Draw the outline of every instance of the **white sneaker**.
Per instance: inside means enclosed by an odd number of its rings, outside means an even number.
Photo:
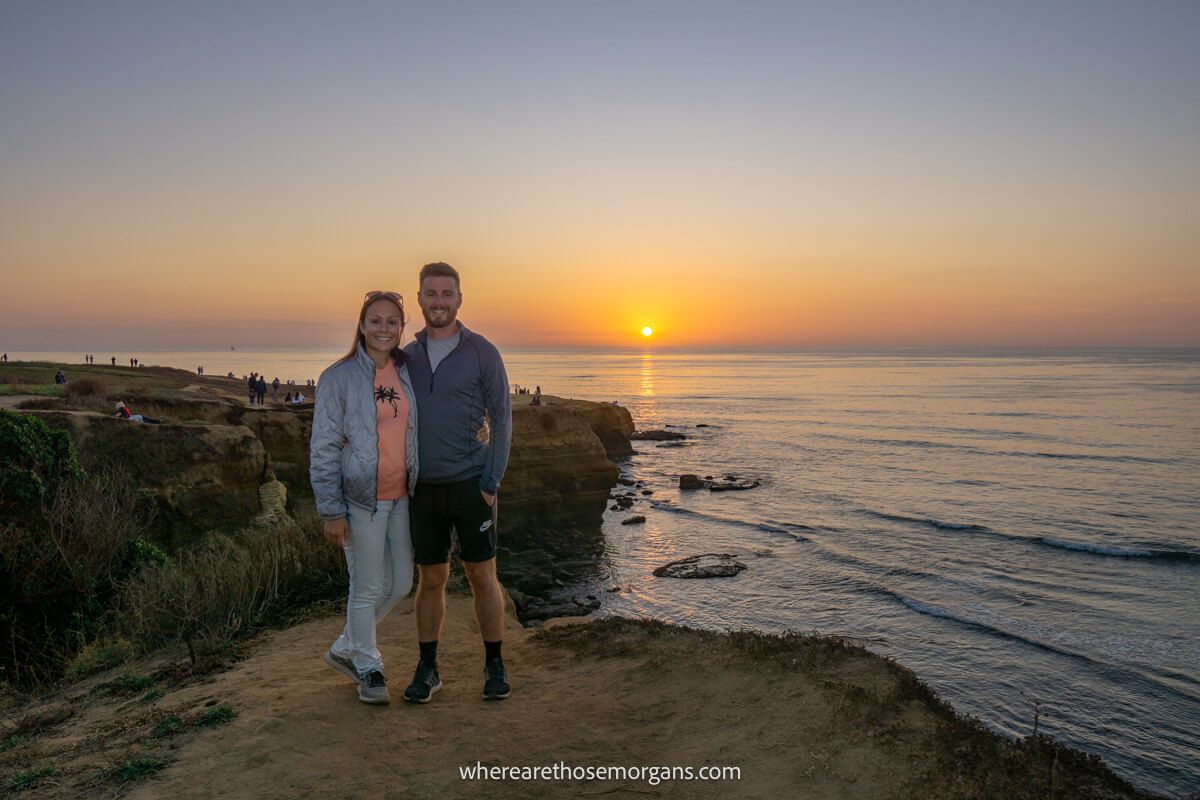
[[[329,666],[356,682],[360,680],[352,661],[348,658],[334,654],[331,650],[324,655],[324,660]]]
[[[386,680],[382,672],[378,670],[370,670],[359,680],[358,695],[361,702],[372,704],[390,704],[390,697],[386,685]]]

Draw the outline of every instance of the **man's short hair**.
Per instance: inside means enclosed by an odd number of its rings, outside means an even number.
[[[441,262],[435,262],[424,265],[419,276],[419,286],[423,286],[424,280],[428,277],[449,277],[454,279],[457,289],[461,291],[460,279],[457,270],[447,263]]]

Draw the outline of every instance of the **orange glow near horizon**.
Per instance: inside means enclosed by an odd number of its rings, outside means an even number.
[[[86,270],[74,267],[6,272],[6,291],[0,294],[0,335],[7,349],[66,349],[107,346],[115,336],[141,348],[341,347],[350,337],[364,287],[398,290],[408,299],[407,339],[424,325],[415,300],[418,265],[439,257],[456,264],[463,276],[462,322],[504,346],[637,346],[651,342],[660,347],[1076,345],[1200,345],[1200,281],[1190,276],[1133,278],[1078,266],[1049,275],[1008,267],[993,253],[976,268],[915,267],[891,257],[823,267],[814,259],[798,257],[793,265],[732,272],[713,263],[692,268],[605,265],[600,258],[584,259],[575,272],[466,252],[460,257],[438,254],[349,260],[336,272],[324,267],[336,258],[297,257],[288,267],[284,255],[256,264],[229,255],[229,265],[204,267],[198,257],[182,257],[178,271],[155,269],[156,257],[129,252],[121,267],[115,254],[93,253]],[[153,276],[114,284],[112,275]]]
[[[132,5],[27,3],[6,11],[0,73],[6,118],[0,142],[0,350],[342,348],[349,341],[364,290],[391,289],[408,298],[407,338],[421,328],[415,283],[422,264],[445,260],[462,273],[462,322],[503,346],[677,348],[1072,346],[1200,346],[1200,251],[1195,108],[1200,62],[1192,3],[1142,13],[1136,4],[1081,12],[997,6],[965,11],[883,4],[870,27],[841,4],[768,4],[752,15],[725,3],[683,14],[662,4],[555,4],[555,13],[516,15],[493,3],[466,14],[438,4],[382,4],[349,16],[329,7],[289,18],[286,37],[250,36],[279,24],[264,4],[203,4],[147,15]],[[1060,15],[1078,35],[1058,36]]]

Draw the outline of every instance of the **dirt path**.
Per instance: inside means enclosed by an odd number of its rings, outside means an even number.
[[[25,400],[38,399],[43,399],[36,395],[0,395],[0,408],[5,408],[11,410],[17,410],[18,405]]]
[[[743,798],[1012,798],[1132,796],[1102,766],[1064,750],[1027,749],[958,722],[905,671],[861,650],[815,640],[783,643],[749,635],[724,636],[653,624],[612,620],[527,631],[509,619],[504,649],[514,691],[507,701],[482,701],[482,653],[469,598],[451,596],[441,643],[443,689],[428,706],[399,701],[417,659],[411,600],[404,601],[380,628],[394,704],[370,707],[357,701],[353,684],[320,659],[342,623],[331,615],[265,636],[246,659],[209,678],[166,691],[149,707],[144,699],[106,700],[93,684],[63,704],[74,715],[34,742],[4,756],[6,774],[21,765],[52,764],[59,770],[36,787],[38,798],[244,798],[257,800],[389,798]],[[464,780],[459,771],[477,764],[496,767],[737,767],[741,778],[652,781],[647,774],[606,779]],[[157,775],[121,785],[110,770],[143,755],[167,762]],[[208,729],[194,725],[201,714],[224,705],[237,714],[230,723]],[[170,714],[191,721],[181,733],[156,737],[151,731]],[[142,663],[120,672],[153,672],[154,665]]]

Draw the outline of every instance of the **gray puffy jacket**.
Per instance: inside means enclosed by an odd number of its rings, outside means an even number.
[[[310,477],[318,512],[323,519],[330,520],[347,516],[347,501],[373,510],[377,505],[378,439],[376,426],[377,414],[374,392],[375,364],[359,344],[355,358],[334,363],[322,373],[317,384],[316,402],[310,444]],[[407,366],[407,356],[397,349],[394,354],[400,381],[408,400],[409,413],[406,440],[406,461],[409,495],[414,492],[418,476],[417,427],[417,407]]]

